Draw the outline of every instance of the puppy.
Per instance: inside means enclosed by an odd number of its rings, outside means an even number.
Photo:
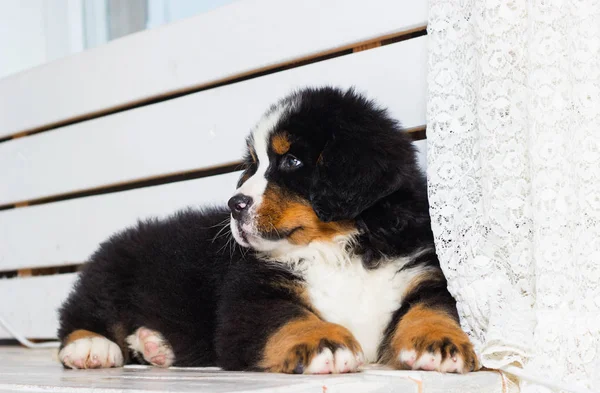
[[[228,207],[181,211],[167,220],[147,220],[108,239],[89,260],[60,312],[60,360],[66,368],[118,367],[133,361],[161,366],[218,366],[228,370],[254,370],[289,373],[342,373],[356,371],[363,362],[375,362],[398,368],[464,373],[477,368],[477,359],[467,335],[460,328],[455,302],[449,293],[435,251],[428,210],[426,182],[418,167],[412,142],[385,110],[352,90],[322,88],[297,91],[269,108],[248,136],[244,171]]]

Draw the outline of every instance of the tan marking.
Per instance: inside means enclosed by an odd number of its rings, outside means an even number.
[[[289,136],[286,132],[282,132],[272,136],[271,141],[271,147],[274,152],[279,155],[283,155],[289,151],[291,144]]]
[[[351,233],[356,229],[351,221],[330,222],[326,223],[320,220],[308,202],[301,198],[286,194],[277,186],[269,184],[263,195],[263,200],[257,212],[256,223],[258,230],[264,233],[276,232],[280,234],[294,230],[288,239],[292,244],[305,245],[315,240],[324,241],[330,241],[337,236]]]
[[[413,292],[419,289],[420,285],[428,281],[436,282],[445,279],[444,275],[441,270],[438,269],[426,270],[412,279],[405,288],[401,298],[405,298]],[[386,337],[382,343],[383,349],[379,359],[379,363],[395,365],[394,359],[398,354],[398,350],[390,343],[395,336],[393,334],[392,337]],[[396,336],[397,334],[398,326],[396,326]]]
[[[71,333],[64,339],[63,343],[63,347],[77,340],[84,338],[101,337],[105,337],[101,335],[87,330],[79,329],[80,330],[76,330]]]
[[[406,298],[410,294],[418,290],[420,285],[426,282],[437,282],[445,280],[445,278],[442,271],[436,268],[432,268],[431,270],[426,270],[414,277],[412,279],[405,289],[402,295],[402,298]],[[388,342],[383,344],[383,351],[379,360],[382,363],[393,365],[395,365],[394,359],[398,354],[398,350]]]
[[[305,316],[289,322],[275,332],[267,341],[259,367],[267,371],[274,372],[292,373],[299,363],[306,367],[322,348],[322,341],[326,340],[332,345],[347,348],[358,355],[362,350],[359,343],[347,329],[340,325],[322,321],[315,315],[307,312]]]
[[[320,313],[315,309],[314,309],[307,290],[305,286],[297,282],[291,281],[282,281],[280,282],[275,282],[271,284],[273,287],[286,290],[297,298],[298,302],[308,310],[319,318],[321,318]]]
[[[404,298],[409,294],[417,290],[420,285],[426,282],[438,282],[446,280],[443,273],[440,269],[436,268],[431,268],[431,270],[426,270],[414,277],[411,281],[407,286],[402,296]]]
[[[418,304],[412,307],[401,319],[392,338],[389,346],[382,355],[381,362],[400,369],[411,369],[408,365],[399,362],[398,355],[401,350],[414,350],[417,354],[417,359],[431,345],[437,345],[447,338],[455,346],[458,352],[463,358],[467,369],[472,370],[477,367],[477,358],[474,352],[473,347],[468,337],[455,320],[445,312],[422,304]]]

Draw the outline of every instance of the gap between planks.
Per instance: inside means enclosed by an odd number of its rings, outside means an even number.
[[[26,207],[90,196],[130,190],[145,187],[172,183],[182,181],[195,179],[234,172],[242,169],[242,161],[235,161],[217,166],[158,175],[145,178],[140,178],[86,189],[37,198],[29,200],[15,202],[8,204],[0,205],[0,211],[10,209]],[[426,139],[426,126],[424,125],[405,129],[405,132],[409,133],[414,141]]]
[[[426,24],[412,29],[390,34],[327,50],[295,59],[259,68],[201,84],[160,94],[153,96],[81,115],[48,124],[44,126],[18,132],[0,139],[0,143],[29,136],[73,124],[153,104],[191,94],[219,87],[302,66],[338,57],[395,43],[422,36],[427,34]]]
[[[177,182],[230,173],[241,169],[242,161],[236,161],[221,165],[199,169],[171,173],[142,178],[104,185],[87,189],[58,194],[4,205],[0,205],[0,211],[9,209],[26,207],[90,196],[130,190],[140,188]]]
[[[0,271],[0,279],[27,278],[31,277],[46,276],[62,274],[74,273],[80,271],[83,266],[85,262],[83,263],[77,263],[65,265],[61,265],[35,268],[36,267],[17,269],[19,270],[14,270]]]
[[[240,169],[242,162],[235,162],[224,166],[208,169],[204,169],[200,171],[191,171],[157,177],[125,183],[118,185],[106,186],[101,189],[94,189],[67,194],[19,203],[9,206],[9,208],[17,208],[40,204],[42,204],[92,195],[98,195],[107,193],[120,191],[180,181],[203,177],[208,171],[213,173],[222,171],[222,174],[229,173]],[[71,273],[79,271],[85,262],[66,265],[62,265],[38,268],[26,268],[14,270],[0,271],[0,279],[13,278],[21,278]],[[404,130],[412,136],[414,141],[426,139],[426,126],[419,126]]]

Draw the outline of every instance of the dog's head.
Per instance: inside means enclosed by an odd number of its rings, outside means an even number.
[[[244,171],[235,194],[228,203],[232,213],[231,228],[236,241],[241,245],[265,252],[291,246],[304,246],[314,241],[328,242],[357,233],[356,221],[361,214],[383,198],[413,181],[414,176],[411,172],[417,171],[414,148],[406,134],[401,132],[399,124],[388,116],[386,112],[353,90],[344,91],[332,88],[303,89],[283,99],[267,111],[248,137]]]

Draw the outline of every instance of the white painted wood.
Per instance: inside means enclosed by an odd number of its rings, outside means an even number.
[[[194,180],[109,194],[88,197],[10,210],[0,211],[0,271],[6,271],[34,267],[54,266],[84,262],[102,241],[115,232],[133,224],[140,218],[156,216],[163,217],[187,206],[200,206],[208,204],[224,204],[233,193],[240,172]],[[425,148],[425,141],[416,142],[419,152],[419,161],[424,165],[426,159]]]
[[[214,368],[178,368],[162,369],[145,366],[128,366],[120,369],[64,371],[57,363],[55,350],[30,350],[14,347],[0,347],[0,391],[5,392],[78,392],[111,393],[122,392],[153,392],[240,393],[244,392],[265,393],[299,393],[303,392],[350,393],[443,393],[451,392],[472,393],[517,393],[519,389],[499,372],[485,371],[461,375],[416,371],[394,371],[375,366],[367,366],[359,373],[336,375],[292,375],[246,372],[227,372]]]
[[[417,156],[419,168],[420,167],[425,173],[427,166],[427,140],[419,140],[421,141],[417,141],[413,142],[416,146],[418,150],[418,158]]]
[[[330,84],[345,87],[355,86],[388,108],[393,116],[401,120],[406,127],[425,125],[426,92],[427,36],[402,42],[218,88],[80,123],[25,138],[20,138],[0,144],[0,168],[11,168],[0,172],[0,204],[10,203],[131,180],[228,163],[240,158],[246,134],[266,109],[278,98],[301,86]]]
[[[0,80],[0,136],[37,128],[76,117],[105,110],[170,92],[208,84],[238,75],[388,34],[409,30],[427,23],[427,0],[369,0],[368,5],[362,0],[312,0],[292,1],[270,0],[240,0],[212,11],[157,29],[150,30],[128,36],[92,50]]]
[[[62,275],[4,279],[0,280],[0,299],[4,299],[0,303],[0,318],[7,321],[15,331],[23,336],[33,338],[54,338],[58,327],[57,318],[57,309],[68,294],[76,274],[60,274]],[[13,337],[0,326],[0,340]]]
[[[235,189],[239,173],[223,175],[109,194],[88,197],[48,204],[10,210],[0,212],[0,271],[6,271],[29,267],[51,266],[84,262],[100,243],[114,232],[135,224],[137,220],[152,217],[164,217],[188,206],[199,206],[219,204],[225,204]]]

